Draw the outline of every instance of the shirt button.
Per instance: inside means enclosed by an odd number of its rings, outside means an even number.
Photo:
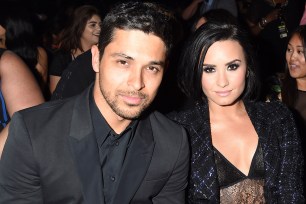
[[[110,180],[114,182],[116,180],[114,176],[109,177],[112,179]]]
[[[115,145],[118,146],[119,145],[119,141],[116,141]]]

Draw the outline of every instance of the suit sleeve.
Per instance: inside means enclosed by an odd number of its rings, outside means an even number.
[[[290,111],[286,107],[284,117],[280,117],[280,123],[278,127],[278,134],[281,153],[281,159],[280,168],[278,173],[279,177],[278,182],[278,203],[304,203],[302,178],[303,170],[303,158],[301,149],[300,138],[298,134],[296,126],[292,115]]]
[[[179,153],[177,156],[177,158],[172,174],[166,184],[163,188],[161,192],[157,196],[153,198],[153,203],[156,204],[184,204],[186,203],[185,198],[186,193],[185,192],[188,182],[189,163],[190,159],[189,145],[186,130],[182,127],[181,141]]]
[[[43,203],[40,181],[38,170],[38,166],[35,160],[32,143],[31,139],[24,122],[21,114],[18,112],[14,114],[14,115],[11,121],[8,138],[6,142],[0,162],[0,204],[30,204]]]

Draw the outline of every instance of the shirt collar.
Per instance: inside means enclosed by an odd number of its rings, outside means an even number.
[[[100,146],[101,146],[106,139],[110,133],[115,134],[115,132],[109,125],[101,113],[96,104],[94,100],[93,94],[91,89],[91,97],[89,97],[90,99],[90,108],[91,114],[94,130],[99,147]],[[136,130],[137,124],[138,124],[138,120],[133,120],[122,133],[118,134],[118,138],[122,138],[120,136],[124,135],[125,133],[131,129],[132,131],[131,137],[130,140],[131,141],[133,137]]]

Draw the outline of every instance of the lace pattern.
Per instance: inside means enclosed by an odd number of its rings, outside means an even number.
[[[240,203],[249,204],[263,204],[265,203],[263,186],[264,186],[264,180],[262,179],[258,180],[252,179],[245,179],[235,184],[221,189],[220,192],[220,204],[226,204],[230,203],[235,204],[242,204]]]

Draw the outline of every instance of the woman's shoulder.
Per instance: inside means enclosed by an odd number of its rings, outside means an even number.
[[[14,64],[16,62],[23,63],[22,59],[16,54],[13,52],[9,50],[2,50],[2,53],[0,63],[0,68],[2,64],[3,65],[7,65],[8,66]]]
[[[71,52],[66,50],[60,49],[56,50],[53,54],[53,58],[63,58],[68,59],[66,58],[71,58]]]
[[[264,102],[260,102],[256,101],[258,102],[245,102],[246,107],[249,113],[252,114],[260,115],[263,117],[267,118],[271,118],[272,117],[276,119],[280,117],[282,117],[291,113],[289,109],[284,103],[280,101]]]

